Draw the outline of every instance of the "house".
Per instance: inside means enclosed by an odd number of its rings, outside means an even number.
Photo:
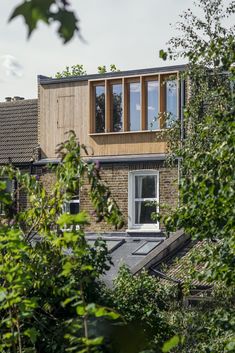
[[[177,182],[178,174],[177,164],[174,169],[167,167],[164,162],[167,154],[167,142],[162,137],[162,131],[169,126],[172,120],[181,118],[184,90],[184,86],[179,79],[179,74],[185,66],[170,67],[140,70],[55,79],[42,76],[38,76],[39,94],[39,141],[42,159],[38,163],[42,165],[50,161],[55,162],[57,157],[55,151],[56,145],[65,140],[65,133],[70,130],[74,130],[79,139],[80,143],[86,145],[91,154],[89,159],[101,163],[103,179],[108,183],[113,195],[126,218],[126,222],[123,231],[129,233],[143,233],[158,234],[162,227],[151,219],[151,212],[156,211],[156,202],[159,206],[161,212],[165,205],[174,207],[178,200]],[[91,210],[91,206],[88,202],[86,186],[80,192],[80,208]],[[111,230],[105,225],[92,222],[89,232],[108,232]],[[170,120],[165,119],[166,113],[170,113]],[[146,205],[146,201],[154,203],[152,206]]]
[[[37,156],[38,150],[38,108],[37,99],[33,99],[27,100],[20,97],[7,97],[5,102],[0,102],[0,165],[4,165],[10,163],[25,172],[31,172],[33,161],[39,157]],[[7,181],[7,187],[8,191],[14,192],[16,210],[20,207],[25,207],[27,203],[27,198],[24,192],[17,190],[17,185],[13,185],[11,182]],[[0,215],[4,213],[4,209],[0,203]]]
[[[152,213],[158,211],[161,215],[166,209],[176,207],[178,200],[178,167],[177,163],[172,167],[167,166],[165,162],[167,154],[167,142],[163,134],[164,130],[170,127],[173,122],[178,119],[182,121],[185,98],[185,84],[180,74],[184,69],[183,65],[175,66],[71,77],[60,78],[56,79],[38,75],[39,136],[40,152],[41,158],[33,164],[44,183],[49,189],[54,180],[53,173],[49,172],[46,167],[49,162],[59,163],[55,152],[56,146],[64,140],[66,131],[74,130],[81,144],[85,145],[90,152],[90,156],[83,156],[91,161],[95,161],[101,165],[101,176],[107,183],[125,218],[125,223],[122,229],[116,232],[103,222],[97,223],[92,213],[93,209],[88,196],[89,185],[83,185],[80,191],[79,200],[73,200],[72,209],[89,210],[91,222],[87,232],[87,238],[92,244],[99,234],[106,240],[110,252],[112,253],[115,265],[112,270],[111,277],[115,275],[119,266],[122,262],[126,263],[135,271],[139,266],[143,266],[149,256],[155,252],[158,246],[169,249],[163,231],[163,225],[152,219]],[[187,240],[184,234],[175,234],[176,240],[173,247],[175,252]]]

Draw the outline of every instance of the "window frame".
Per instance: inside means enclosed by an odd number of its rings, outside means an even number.
[[[144,169],[146,170],[139,170],[129,171],[128,178],[128,230],[143,231],[158,232],[160,231],[160,227],[159,222],[154,223],[136,224],[135,221],[135,200],[136,202],[135,193],[135,177],[138,176],[148,176],[153,175],[157,177],[157,183],[156,188],[157,194],[155,198],[151,198],[146,199],[146,202],[151,201],[156,201],[157,203],[156,208],[156,212],[159,212],[159,202],[160,198],[159,189],[160,191],[159,184],[159,171],[157,170],[148,170]],[[141,199],[144,200],[144,198]]]
[[[62,213],[70,214],[71,216],[71,212],[66,211],[66,204],[69,204],[74,203],[79,204],[79,212],[76,214],[80,213],[80,198],[76,198],[69,200],[65,200],[62,206]],[[73,226],[71,226],[68,228],[66,224],[65,227],[61,230],[64,232],[69,232],[73,230]],[[78,225],[76,225],[75,230],[79,230],[80,228],[80,226]]]
[[[91,80],[88,81],[89,89],[90,124],[89,131],[89,135],[101,135],[114,134],[135,133],[159,131],[163,129],[167,129],[165,118],[166,114],[166,89],[164,82],[175,77],[176,81],[177,103],[176,112],[177,110],[177,115],[176,119],[180,119],[180,82],[179,71],[174,71],[170,72],[165,72],[149,74],[116,77]],[[158,128],[152,129],[148,129],[147,98],[148,93],[147,88],[147,81],[158,81]],[[129,97],[129,91],[128,87],[130,83],[140,83],[140,130],[130,130]],[[112,131],[112,118],[111,114],[112,108],[111,106],[112,102],[112,85],[116,84],[122,84],[122,114],[123,126],[122,131]],[[96,132],[95,91],[95,86],[105,86],[105,125],[104,132]]]

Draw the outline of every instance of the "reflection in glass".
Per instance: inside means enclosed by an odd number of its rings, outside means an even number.
[[[145,201],[136,201],[135,204],[135,224],[151,224],[156,222],[151,218],[152,213],[156,213],[156,205],[150,205],[149,202]]]
[[[157,176],[155,175],[137,175],[139,176],[135,176],[135,198],[156,198],[157,184]]]
[[[99,85],[101,86],[95,86],[95,132],[99,133],[104,132],[105,132],[105,86],[103,85]]]
[[[135,251],[134,250],[133,254],[146,255],[151,251],[157,246],[161,243],[161,239],[160,241],[148,241],[146,242]]]
[[[158,108],[158,102],[159,88],[158,81],[156,80],[154,81],[147,81],[146,83],[146,87],[147,95],[146,93],[147,102],[146,100],[147,106],[146,105],[147,115],[147,129],[150,130],[154,130],[159,128],[159,124],[158,113],[159,109]]]
[[[175,80],[169,80],[167,81],[166,82],[166,113],[168,113],[168,117],[166,123],[166,127],[171,127],[172,123],[176,120],[177,116],[177,81]]]
[[[141,130],[140,107],[140,83],[129,83],[129,121],[130,125],[129,127],[130,131],[139,131]]]
[[[122,84],[113,84],[112,86],[111,95],[112,93],[111,110],[112,131],[117,132],[122,131],[123,125],[123,117],[122,98]]]

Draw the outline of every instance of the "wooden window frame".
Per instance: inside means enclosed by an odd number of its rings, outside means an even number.
[[[111,133],[113,134],[132,133],[151,132],[166,129],[165,113],[166,111],[166,99],[165,84],[166,78],[175,77],[177,84],[177,120],[180,115],[180,92],[179,71],[174,71],[172,72],[163,72],[159,73],[117,77],[118,78],[105,78],[88,81],[89,91],[89,135],[103,135]],[[146,81],[159,81],[158,108],[159,129],[148,130],[147,117],[147,109],[146,105],[147,101]],[[141,129],[137,131],[130,131],[129,101],[129,94],[128,83],[140,83],[140,125]],[[123,127],[122,131],[112,131],[111,95],[112,97],[111,86],[115,84],[122,84],[122,107]],[[95,86],[105,86],[105,127],[104,132],[96,132],[95,129],[96,124],[95,117]]]

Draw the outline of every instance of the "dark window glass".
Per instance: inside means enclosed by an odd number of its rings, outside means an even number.
[[[105,132],[105,87],[104,85],[102,86],[95,86],[95,132],[99,133],[104,132]]]
[[[70,213],[68,214],[74,215],[79,213],[79,202],[78,200],[76,201],[68,201],[64,203],[64,207],[63,208],[65,213]]]
[[[112,94],[111,111],[112,131],[117,132],[122,131],[123,127],[123,117],[122,98],[122,85],[120,84],[114,84],[110,87],[112,87]]]
[[[150,202],[144,201],[135,201],[135,224],[148,224],[157,223],[151,217],[151,216],[153,212],[156,213],[156,205],[150,205]]]
[[[138,176],[135,176],[135,198],[156,198],[157,196],[157,176],[155,175],[148,175],[140,176],[142,175]]]
[[[158,80],[154,81],[147,81],[146,84],[146,95],[147,101],[146,99],[147,121],[147,129],[150,130],[154,130],[159,128],[159,127],[158,110],[159,112],[158,105],[159,86],[157,81]]]
[[[79,213],[79,202],[70,202],[69,207],[70,205],[70,213],[71,215],[75,215]]]
[[[140,83],[129,83],[129,115],[130,131],[137,131],[141,130],[140,107]]]
[[[167,128],[168,126],[169,128],[176,119],[178,114],[177,113],[177,81],[175,80],[170,80],[166,81],[166,112],[168,115],[166,123]]]

